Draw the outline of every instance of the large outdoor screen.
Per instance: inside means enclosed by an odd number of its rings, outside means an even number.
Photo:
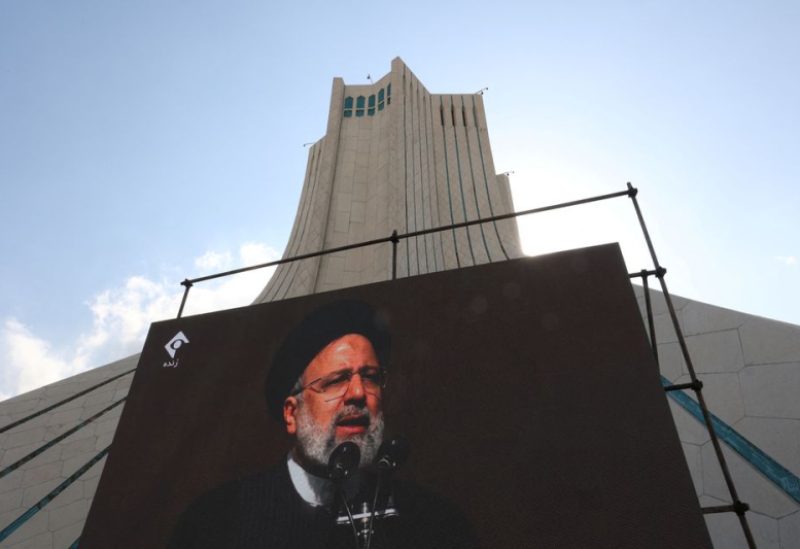
[[[384,475],[384,486],[398,486],[398,496],[389,502],[399,515],[374,518],[375,529],[406,521],[397,540],[423,536],[427,520],[464,531],[436,535],[485,548],[642,548],[711,547],[635,299],[618,246],[607,245],[384,282],[288,300],[155,323],[150,330],[80,543],[81,548],[193,546],[186,540],[210,535],[207,546],[257,546],[238,530],[245,522],[266,539],[290,539],[294,513],[303,514],[296,486],[264,471],[286,470],[287,455],[298,442],[280,415],[289,393],[336,407],[352,393],[383,413],[385,441],[399,436],[408,446],[408,459]],[[342,380],[324,373],[312,381],[269,374],[275,364],[310,364],[317,349],[292,335],[320,310],[354,302],[366,306],[385,341],[362,363],[381,368],[381,374],[360,364]],[[232,510],[244,496],[232,496],[228,486],[244,486],[256,477],[271,491],[288,493],[274,497],[257,488],[257,501],[241,508],[263,508],[261,515]],[[320,339],[326,329],[336,336],[335,315],[308,337]],[[332,508],[329,522],[316,518],[302,528],[328,528],[338,513]],[[356,546],[347,523],[339,547]],[[229,498],[196,511],[198,503],[224,495]],[[340,428],[346,433],[360,430],[359,417]],[[383,547],[409,546],[389,539]]]

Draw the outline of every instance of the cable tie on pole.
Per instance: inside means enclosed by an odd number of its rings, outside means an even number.
[[[185,287],[185,288],[179,308],[178,315],[177,313],[177,318],[182,318],[183,311],[190,289],[193,285],[193,282],[188,278],[181,282],[181,285]]]
[[[703,387],[703,383],[700,379],[695,379],[690,385],[692,389],[696,392],[700,392],[701,391]]]
[[[629,198],[633,198],[637,196],[638,192],[638,189],[632,186],[631,182],[627,182],[628,193],[627,194]]]
[[[748,504],[737,500],[733,502],[733,509],[736,514],[742,517],[750,508]]]
[[[398,244],[400,241],[397,230],[394,230],[390,238],[390,241],[395,244]]]
[[[690,389],[694,388],[693,383],[684,383],[680,384],[665,385],[664,388],[665,392],[677,391],[686,389]]]
[[[666,275],[667,271],[667,269],[661,266],[660,266],[656,268],[655,274],[657,278],[661,279]]]

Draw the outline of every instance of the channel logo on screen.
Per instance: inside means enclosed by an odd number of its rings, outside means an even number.
[[[179,359],[176,356],[180,348],[189,343],[188,337],[180,330],[176,335],[172,337],[168,343],[164,347],[171,360],[163,362],[163,367],[177,367],[179,363]]]

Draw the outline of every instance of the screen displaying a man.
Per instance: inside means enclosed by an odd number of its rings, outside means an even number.
[[[367,303],[351,300],[333,302],[312,312],[290,332],[274,356],[266,382],[266,400],[271,416],[285,425],[286,432],[293,437],[293,447],[285,459],[268,471],[224,484],[201,496],[183,513],[171,539],[170,548],[372,548],[377,549],[424,548],[455,549],[478,547],[468,522],[455,507],[424,489],[391,478],[391,467],[380,467],[391,460],[390,441],[384,444],[383,399],[386,391],[391,337],[385,321]],[[343,453],[345,459],[357,456],[353,474],[345,470],[344,480],[334,480],[337,457]]]

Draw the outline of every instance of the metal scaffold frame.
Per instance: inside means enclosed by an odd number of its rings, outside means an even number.
[[[400,234],[395,230],[389,236],[285,258],[278,260],[182,281],[184,290],[177,316],[182,317],[190,289],[197,283],[301,260],[369,246],[392,244],[392,260],[391,279],[397,279],[397,250],[401,241],[439,232],[452,230],[591,203],[627,196],[632,203],[653,264],[653,268],[629,274],[629,278],[641,278],[643,286],[649,338],[657,365],[659,361],[648,277],[654,276],[658,279],[690,379],[690,383],[674,384],[664,383],[665,393],[690,390],[694,392],[703,422],[708,432],[730,496],[732,504],[706,507],[701,507],[704,514],[734,512],[737,516],[749,548],[754,549],[756,545],[746,517],[749,506],[740,500],[726,461],[714,424],[714,416],[709,412],[703,393],[703,384],[697,375],[665,279],[667,271],[659,262],[637,199],[638,190],[627,182],[627,190],[526,210]],[[98,453],[49,493],[0,531],[0,543],[8,537],[109,452],[110,445]],[[0,471],[0,479],[36,457],[71,434],[88,425],[104,414],[124,402],[124,396],[101,411],[39,447]],[[135,368],[126,371],[0,428],[0,433],[5,432],[133,372]],[[70,546],[78,547],[79,539]]]

